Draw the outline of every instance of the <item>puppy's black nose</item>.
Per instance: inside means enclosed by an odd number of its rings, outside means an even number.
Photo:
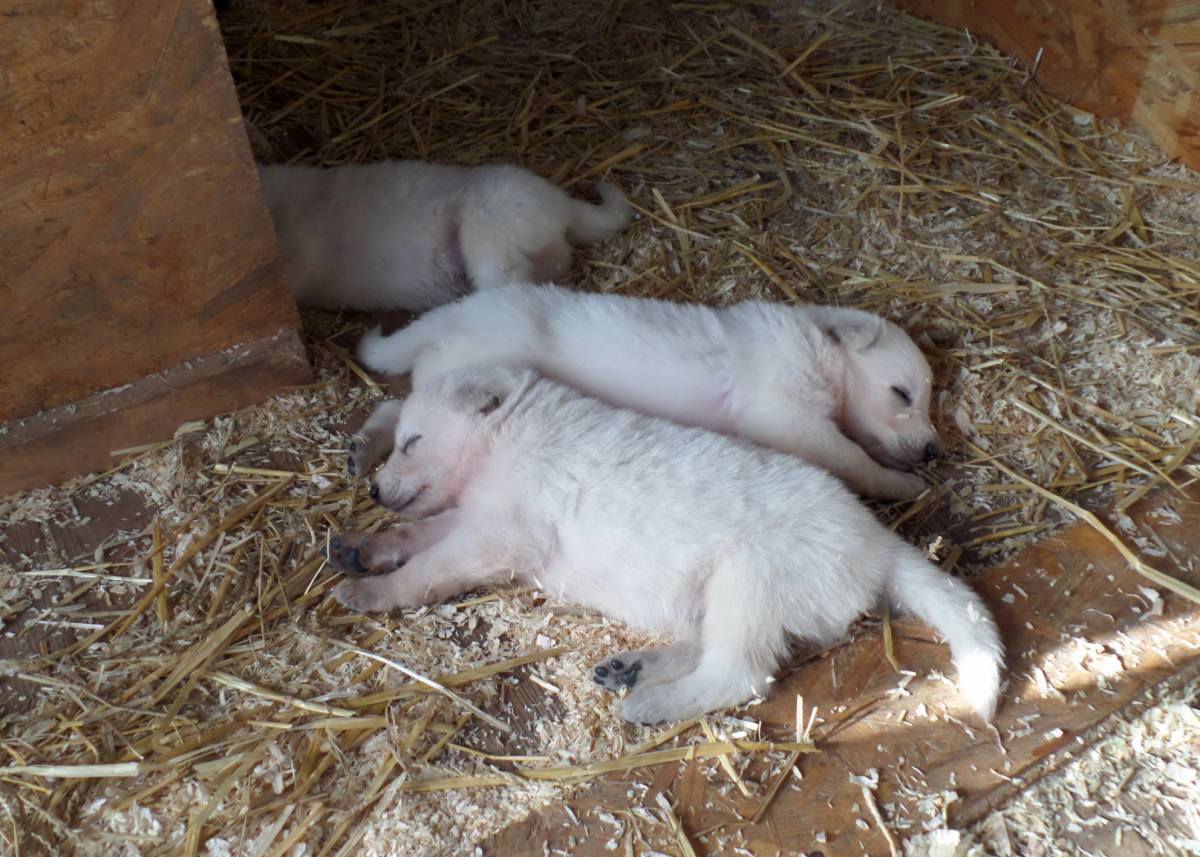
[[[940,452],[939,446],[934,442],[928,442],[924,449],[924,460],[928,462],[934,460],[939,456]]]
[[[378,502],[379,500],[379,493],[380,495],[378,484],[372,483],[369,493],[370,497],[373,501]]]

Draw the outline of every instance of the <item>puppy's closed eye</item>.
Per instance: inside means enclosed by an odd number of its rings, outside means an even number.
[[[912,406],[912,400],[908,391],[901,387],[893,385],[891,386],[891,390],[901,401],[905,406]]]
[[[406,441],[401,448],[401,454],[408,455],[411,449],[416,442],[423,436],[418,434],[413,436]]]

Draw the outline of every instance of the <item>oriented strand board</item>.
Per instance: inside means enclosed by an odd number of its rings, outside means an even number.
[[[6,152],[0,167],[0,289],[4,308],[0,323],[0,421],[57,412],[91,396],[164,373],[188,376],[180,367],[238,345],[275,338],[293,383],[308,377],[297,337],[280,335],[299,328],[294,304],[281,278],[274,233],[260,191],[210,0],[17,0],[6,5],[0,52],[0,134]],[[246,389],[234,400],[209,397],[207,414],[273,393],[271,388]],[[157,439],[129,434],[117,446]],[[199,415],[194,407],[174,422]]]
[[[899,6],[915,14],[950,27],[963,28],[1018,58],[1027,68],[1036,65],[1036,78],[1049,92],[1099,116],[1130,120],[1143,127],[1165,152],[1200,170],[1200,76],[1200,0],[942,0],[897,0]]]
[[[935,675],[954,676],[947,650],[926,627],[907,621],[897,622],[896,654],[902,666],[918,674],[906,687],[886,662],[878,634],[867,634],[793,670],[764,704],[746,710],[777,738],[792,733],[796,695],[818,708],[826,724],[814,732],[820,751],[800,758],[801,781],[785,783],[759,822],[748,823],[762,805],[763,788],[742,798],[719,769],[708,779],[695,763],[668,765],[592,784],[571,801],[572,812],[553,806],[502,832],[484,846],[484,854],[499,857],[541,857],[544,846],[584,857],[612,854],[594,821],[597,812],[622,811],[632,804],[656,810],[655,793],[665,792],[693,839],[699,832],[721,830],[733,840],[723,849],[714,834],[698,854],[821,854],[827,857],[889,854],[888,846],[852,777],[878,771],[877,803],[898,837],[921,831],[921,799],[946,805],[948,826],[958,828],[970,824],[1094,740],[1110,717],[1130,710],[1141,693],[1164,682],[1176,683],[1200,673],[1200,608],[1182,598],[1157,589],[1128,567],[1106,539],[1085,524],[1074,524],[1058,536],[983,574],[975,583],[995,613],[1007,646],[1007,686],[993,729],[980,727],[962,707],[952,683]],[[1184,568],[1200,548],[1200,491],[1169,501],[1174,512],[1156,513],[1168,503],[1160,494],[1133,512],[1138,537],[1167,555],[1154,561],[1159,569],[1200,585],[1200,572]]]

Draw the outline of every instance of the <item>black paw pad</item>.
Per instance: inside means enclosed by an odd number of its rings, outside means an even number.
[[[338,553],[338,564],[343,572],[353,575],[371,575],[372,573],[363,563],[359,549],[352,547]]]
[[[593,681],[600,685],[613,690],[631,687],[636,684],[642,665],[640,661],[630,665],[619,659],[612,659],[595,666],[592,672]]]

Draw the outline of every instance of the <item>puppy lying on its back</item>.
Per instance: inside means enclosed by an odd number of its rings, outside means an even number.
[[[857,310],[818,306],[795,306],[749,301],[721,309],[621,296],[581,293],[548,286],[510,286],[477,294],[434,311],[388,337],[373,329],[361,341],[357,355],[368,369],[399,374],[413,370],[415,383],[462,366],[499,365],[528,367],[613,404],[731,435],[739,435],[766,446],[800,456],[833,472],[861,494],[898,500],[915,496],[925,488],[919,476],[901,470],[938,455],[937,437],[928,417],[932,374],[921,352],[901,329],[877,316]],[[388,434],[368,430],[368,445],[387,447]]]
[[[494,578],[515,577],[644,629],[672,634],[677,642],[666,648],[620,654],[596,667],[593,677],[606,687],[632,689],[620,709],[634,723],[687,718],[765,694],[792,635],[826,646],[842,637],[855,617],[884,603],[908,610],[938,629],[949,642],[965,699],[981,717],[990,718],[997,702],[1003,649],[987,609],[970,587],[930,565],[921,552],[894,535],[830,475],[795,458],[710,433],[608,406],[531,373],[494,369],[457,372],[417,388],[398,411],[392,455],[378,475],[372,493],[383,505],[421,519],[381,534],[332,538],[330,559],[352,576],[334,590],[340,603],[363,612],[437,602]]]
[[[471,291],[514,282],[553,280],[567,271],[571,258],[571,242],[600,241],[627,225],[631,211],[618,190],[606,184],[597,186],[603,201],[599,206],[578,200],[531,172],[509,165],[470,168],[409,161],[391,161],[331,168],[292,166],[259,166],[260,179],[280,242],[286,277],[301,305],[339,309],[421,311],[450,301]]]

